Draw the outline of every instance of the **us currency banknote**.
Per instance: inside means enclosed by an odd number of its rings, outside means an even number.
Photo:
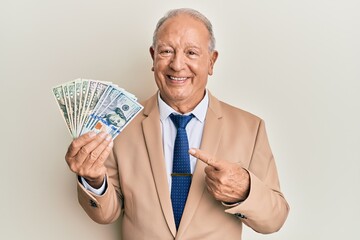
[[[87,91],[83,105],[83,107],[80,119],[81,119],[80,124],[83,125],[87,120],[90,110],[89,111],[89,106],[90,104],[95,91],[96,90],[97,82],[93,80],[88,80],[90,81],[83,80],[85,81],[83,82],[87,82],[88,87]]]
[[[72,137],[75,138],[90,131],[100,132],[105,131],[114,138],[120,133],[143,108],[137,101],[137,98],[132,94],[112,83],[103,81],[87,79],[75,79],[75,80],[53,87],[52,92],[54,96],[61,114]]]
[[[72,134],[71,130],[70,119],[69,121],[68,111],[66,105],[64,93],[62,86],[61,85],[53,88],[53,93],[58,104],[60,112],[63,117],[64,121],[65,121],[67,126],[70,133],[71,134]]]
[[[88,122],[90,123],[84,127],[84,133],[93,129],[103,129],[105,125],[110,134],[114,137],[123,130],[130,121],[135,117],[138,112],[142,109],[137,102],[122,92],[120,92],[114,99],[110,99],[110,96],[108,101],[104,101],[96,113],[90,114],[90,119],[93,120]]]
[[[69,93],[68,84],[65,84],[61,87],[63,88],[65,104],[67,111],[67,116],[69,120],[70,124],[70,131],[73,137],[74,137],[74,129],[73,116],[73,112],[71,106],[70,97]]]

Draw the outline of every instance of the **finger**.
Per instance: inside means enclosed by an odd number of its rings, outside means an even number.
[[[110,141],[102,152],[96,160],[97,161],[94,161],[92,166],[88,169],[88,177],[95,179],[104,176],[107,170],[104,164],[105,161],[108,157],[112,149],[113,145],[113,141]]]
[[[96,134],[95,132],[91,131],[73,140],[69,147],[65,157],[67,158],[71,158],[75,156],[82,147],[92,141]]]
[[[207,189],[208,191],[214,198],[218,200],[218,199],[220,195],[220,194],[217,184],[215,182],[208,178],[205,179]]]
[[[217,162],[215,158],[211,155],[208,153],[204,151],[199,149],[191,148],[188,153],[200,160],[209,165],[214,167],[214,168],[219,170],[221,167]]]
[[[104,166],[104,164],[110,153],[112,149],[113,145],[113,142],[110,138],[110,142],[109,140],[105,140],[104,143],[105,147],[104,147],[99,155],[96,160],[97,161],[93,161],[91,168],[98,168]]]
[[[111,140],[107,147],[105,149],[99,157],[99,159],[98,163],[103,165],[106,160],[109,156],[113,148],[114,143],[113,142],[112,140]]]
[[[95,151],[94,154],[93,152],[105,139],[109,135],[104,132],[101,132],[97,134],[97,135],[94,139],[85,145],[81,147],[76,156],[76,159],[78,163],[82,164],[89,156],[92,158],[96,158],[101,152],[99,152],[99,153]],[[94,155],[92,156],[91,156],[92,154]]]
[[[218,185],[217,182],[212,179],[208,177],[205,178],[206,185],[210,187],[214,192],[215,190],[215,188],[216,190]]]
[[[215,161],[211,155],[204,151],[199,149],[191,148],[188,153],[200,160],[207,164],[212,166],[212,163]]]
[[[110,135],[106,135],[105,139],[101,139],[103,140],[87,155],[86,159],[84,159],[83,166],[89,168],[94,164],[94,162],[98,160],[104,150],[105,150],[112,140]]]
[[[110,152],[112,148],[112,143],[111,138],[110,136],[110,140],[105,139],[91,154],[89,154],[85,161],[81,164],[83,165],[78,166],[78,175],[91,179],[95,179],[103,176],[102,172],[107,169],[104,165],[104,163]]]
[[[207,177],[213,180],[217,180],[218,179],[217,172],[218,172],[213,166],[207,165],[209,166],[206,166],[204,170]]]

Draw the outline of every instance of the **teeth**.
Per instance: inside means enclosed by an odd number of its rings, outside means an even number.
[[[179,81],[183,81],[187,79],[186,77],[176,77],[170,76],[168,77],[172,80]]]

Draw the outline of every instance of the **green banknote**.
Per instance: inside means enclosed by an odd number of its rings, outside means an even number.
[[[110,82],[80,78],[51,88],[61,114],[72,137],[76,138],[85,133],[92,131],[98,132],[103,131],[108,133],[114,138],[128,125],[143,108],[137,101],[136,97],[122,88]]]

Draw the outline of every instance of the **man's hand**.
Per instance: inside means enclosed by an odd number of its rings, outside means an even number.
[[[93,132],[89,132],[73,140],[69,147],[67,152],[65,156],[66,161],[72,171],[78,175],[84,177],[93,188],[98,188],[102,185],[106,172],[106,168],[104,165],[104,163],[111,151],[113,144],[111,136],[103,132],[97,134]]]
[[[234,203],[245,200],[249,194],[250,186],[250,177],[248,172],[237,163],[233,163],[225,161],[217,160],[209,154],[201,150],[197,149],[190,149],[189,152],[191,155],[202,161],[208,165],[205,169],[206,176],[205,181],[207,185],[207,188],[210,194],[213,195],[216,200],[221,201],[225,203]]]

